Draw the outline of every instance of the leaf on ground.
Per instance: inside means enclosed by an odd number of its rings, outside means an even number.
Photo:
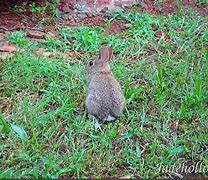
[[[5,45],[0,46],[0,51],[3,52],[8,52],[12,53],[12,52],[16,51],[16,49],[15,45],[3,44]]]
[[[29,36],[27,37],[39,39],[43,39],[45,37],[45,33],[39,31],[29,30],[27,35]]]
[[[47,51],[48,52],[44,52],[43,55],[43,56],[48,57],[49,57],[53,54],[52,53]]]
[[[120,179],[132,179],[132,176],[131,175],[128,175],[120,177]]]
[[[171,150],[169,154],[169,157],[171,157],[179,154],[185,151],[185,150],[183,146],[178,146],[180,147],[177,147]]]
[[[25,131],[25,130],[18,126],[13,124],[11,124],[12,129],[15,131],[22,140],[26,140],[27,136],[26,132]]]
[[[13,57],[15,55],[13,53],[7,52],[4,52],[0,53],[0,59],[4,60],[8,58],[8,59]]]

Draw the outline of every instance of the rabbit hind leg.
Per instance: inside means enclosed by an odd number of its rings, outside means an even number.
[[[89,114],[88,117],[90,117],[90,120],[92,116],[93,116],[99,119],[99,115],[100,105],[98,102],[99,101],[96,101],[94,96],[90,95],[88,95],[88,96],[85,103]]]

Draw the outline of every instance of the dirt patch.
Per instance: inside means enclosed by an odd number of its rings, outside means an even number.
[[[60,22],[62,24],[68,26],[73,26],[71,27],[76,26],[84,25],[91,26],[104,26],[105,24],[105,16],[103,15],[99,15],[97,16],[84,18],[84,19],[78,22],[77,21],[73,21],[61,19]]]
[[[33,1],[28,0],[23,2],[27,5],[23,6],[25,7],[25,13],[15,12],[10,8],[15,5],[22,6],[22,1],[13,0],[5,1],[0,0],[0,32],[8,31],[17,30],[23,29],[24,30],[28,28],[39,28],[41,22],[45,19],[53,19],[50,17],[50,13],[45,13],[43,19],[43,14],[37,13],[31,13],[29,8],[29,4]],[[168,15],[177,12],[180,8],[178,7],[182,6],[194,9],[202,16],[208,16],[208,8],[204,5],[200,4],[195,0],[183,0],[180,5],[174,0],[165,0],[161,3],[157,3],[151,0],[143,0],[137,6],[139,12],[146,12],[150,13],[154,15]],[[119,33],[125,30],[128,26],[125,22],[119,21],[106,22],[105,19],[107,18],[105,13],[99,15],[91,14],[93,15],[86,14],[88,15],[82,15],[80,20],[79,17],[75,20],[66,20],[62,19],[58,21],[67,26],[78,26],[82,25],[93,26],[101,26],[105,28],[105,33],[110,34],[114,34]],[[44,26],[40,26],[43,28],[43,31],[56,31],[56,25],[49,22],[44,22]],[[46,1],[42,0],[38,0],[34,2],[39,6],[44,6]],[[129,8],[125,11],[132,11]]]
[[[147,12],[153,15],[158,16],[166,16],[170,14],[173,14],[179,11],[181,7],[185,7],[190,8],[196,10],[199,14],[199,15],[204,17],[208,15],[208,7],[207,9],[205,5],[200,4],[195,0],[183,0],[181,4],[178,3],[174,0],[165,0],[161,3],[157,3],[151,0],[145,0],[140,2],[137,6],[133,6],[138,10],[135,11],[140,12]],[[104,20],[108,18],[105,13],[100,15],[94,16],[90,16],[83,19],[79,21],[69,21],[61,20],[63,25],[70,26],[75,26],[86,25],[91,27],[92,26],[99,26],[104,27],[106,35],[107,34],[114,34],[119,33],[123,31],[128,28],[128,25],[126,25],[126,22],[118,21],[119,20],[108,23]],[[133,10],[132,9],[132,8],[124,8],[127,13]],[[156,35],[161,36],[159,33]]]
[[[33,1],[28,0],[24,1],[24,5],[22,0],[14,0],[4,1],[0,0],[0,32],[17,30],[31,28],[37,28],[40,26],[40,22],[42,21],[44,16],[45,22],[45,28],[49,27],[53,27],[55,25],[50,25],[51,22],[47,22],[47,20],[51,19],[50,14],[47,9],[44,14],[43,14],[36,12],[31,13],[30,6],[29,6]],[[36,0],[35,3],[37,7],[41,7],[45,6],[45,1],[43,0]],[[20,6],[23,12],[19,12],[20,10]],[[16,5],[16,9],[15,11],[15,7]]]
[[[166,15],[164,16],[171,14],[176,13],[182,6],[190,8],[196,10],[200,15],[201,16],[207,16],[208,14],[208,9],[206,6],[199,3],[195,0],[183,0],[181,3],[181,4],[174,0],[163,0],[163,2],[162,3],[158,3],[154,2],[151,0],[144,0],[142,4],[141,2],[140,5],[142,12],[148,12],[154,15]]]
[[[106,22],[105,22],[104,18],[105,20],[105,16],[104,15],[100,15],[98,16],[85,18],[83,22],[85,22],[83,23],[89,26],[104,26]]]
[[[21,22],[24,18],[27,22],[28,26],[32,25],[31,24],[30,18],[28,18],[28,16],[21,14],[14,13],[9,11],[6,11],[2,12],[1,10],[0,17],[0,29],[7,31],[16,29],[20,29],[20,28],[24,29],[24,24]]]
[[[204,5],[200,4],[195,1],[191,0],[193,1],[189,0],[185,0],[182,2],[183,6],[195,9],[201,16],[208,16],[208,7]]]
[[[128,28],[128,24],[127,26],[126,23],[121,21],[114,21],[108,24],[110,25],[106,26],[105,25],[105,30],[106,34],[114,34],[122,32],[126,29]]]
[[[108,22],[104,20],[107,19],[107,16],[103,15],[97,15],[99,16],[90,17],[86,18],[79,22],[71,21],[67,21],[61,20],[61,23],[65,25],[66,26],[76,26],[85,25],[91,27],[95,27],[99,26],[104,28],[104,32],[107,34],[114,34],[122,32],[129,27],[127,23],[123,21],[116,21]]]

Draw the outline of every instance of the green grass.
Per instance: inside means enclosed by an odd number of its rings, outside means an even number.
[[[117,177],[129,175],[145,178],[163,177],[169,177],[158,171],[158,164],[169,165],[201,161],[208,167],[208,80],[208,44],[207,17],[200,17],[194,12],[190,10],[182,10],[176,14],[165,17],[154,17],[148,14],[131,13],[127,14],[121,11],[113,13],[108,20],[121,19],[133,26],[124,32],[119,34],[108,36],[103,33],[103,28],[81,27],[74,28],[60,27],[58,37],[54,39],[50,38],[34,43],[29,41],[23,32],[16,32],[6,38],[11,42],[16,43],[20,50],[12,58],[0,62],[0,99],[2,112],[7,122],[14,124],[24,129],[27,134],[27,139],[21,139],[13,130],[8,134],[0,134],[0,178],[19,177],[48,178],[56,178],[62,176],[66,176],[83,178],[90,177]],[[89,57],[96,56],[100,47],[107,44],[114,48],[114,57],[111,64],[112,69],[116,77],[122,85],[126,99],[126,107],[124,113],[116,122],[101,126],[103,132],[96,128],[95,124],[87,118],[84,103],[87,90],[85,63]],[[35,55],[36,50],[41,47],[54,53],[50,58]],[[68,57],[63,61],[65,53],[75,51],[80,53],[81,58]],[[163,31],[163,35],[159,38],[155,36],[155,32]],[[178,122],[178,129],[173,128]],[[207,177],[207,172],[202,176]]]

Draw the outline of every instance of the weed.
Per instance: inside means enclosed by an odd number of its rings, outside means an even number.
[[[41,14],[45,13],[46,7],[45,6],[41,7],[43,6],[37,6],[35,2],[31,2],[33,3],[29,4],[30,10],[32,13],[41,13]]]
[[[27,40],[26,33],[22,31],[15,31],[10,35],[5,35],[5,38],[9,41],[23,47],[28,45],[29,41]]]
[[[14,6],[10,8],[12,11],[19,13],[23,13],[27,11],[26,7],[27,3],[28,2],[23,2],[21,6],[14,5]]]

